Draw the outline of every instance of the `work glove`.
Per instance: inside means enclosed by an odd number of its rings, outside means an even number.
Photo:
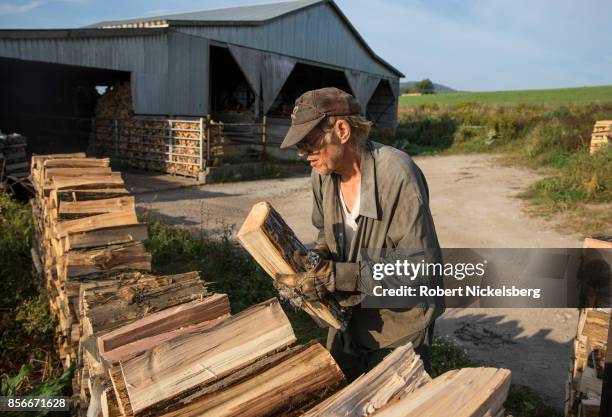
[[[334,260],[330,259],[324,259],[321,254],[316,251],[309,251],[305,253],[296,250],[293,255],[293,260],[305,270],[295,274],[277,274],[275,277],[275,287],[280,290],[289,288],[296,291],[307,300],[311,301],[324,300],[329,294],[335,290]]]
[[[331,260],[332,256],[331,252],[326,244],[321,244],[315,243],[314,247],[311,252],[314,252],[319,255],[321,259],[327,260]]]

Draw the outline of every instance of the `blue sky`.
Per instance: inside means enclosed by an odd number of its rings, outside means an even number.
[[[336,2],[373,49],[382,57],[406,74],[408,80],[427,78],[457,89],[476,91],[567,87],[612,84],[612,23],[612,0],[590,0],[586,3],[575,0],[470,0],[378,0],[337,0]],[[0,28],[62,28],[79,27],[99,21],[259,3],[257,0],[177,0],[173,1],[153,0],[0,0]]]

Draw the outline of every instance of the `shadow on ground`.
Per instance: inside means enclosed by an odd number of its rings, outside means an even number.
[[[561,323],[569,329],[574,328],[574,316],[578,314],[572,309],[506,309],[449,309],[436,323],[436,335],[447,339],[464,351],[471,360],[480,365],[504,368],[512,370],[512,383],[530,387],[543,397],[552,407],[562,410],[564,401],[564,389],[571,357],[571,337],[560,336],[553,328]]]

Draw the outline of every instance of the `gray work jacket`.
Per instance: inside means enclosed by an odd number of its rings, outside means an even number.
[[[328,246],[335,263],[336,291],[334,295],[340,304],[352,309],[350,323],[342,336],[352,344],[344,350],[365,351],[397,346],[409,340],[411,336],[424,330],[443,310],[443,305],[431,303],[408,309],[382,309],[361,308],[363,274],[372,274],[368,269],[362,267],[362,251],[368,248],[379,249],[402,248],[410,249],[429,248],[440,249],[429,205],[427,184],[421,171],[407,154],[395,148],[368,140],[361,152],[361,179],[359,216],[357,220],[358,227],[348,252],[344,248],[343,215],[339,200],[339,176],[335,174],[321,175],[313,170],[311,177],[313,190],[313,205],[312,220],[319,233],[316,244]]]

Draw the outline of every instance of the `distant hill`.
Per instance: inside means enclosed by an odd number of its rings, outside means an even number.
[[[457,92],[457,90],[455,90],[447,86],[441,84],[435,83],[434,84],[434,89],[436,93],[450,93]],[[407,81],[405,82],[401,82],[400,85],[400,93],[402,93],[406,92],[411,88],[412,88],[417,81]]]

